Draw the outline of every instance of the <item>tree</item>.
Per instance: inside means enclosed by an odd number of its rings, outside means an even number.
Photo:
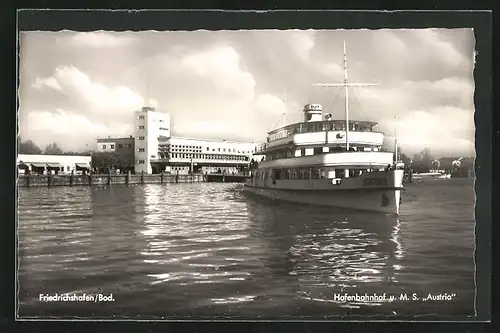
[[[21,154],[41,154],[42,152],[41,148],[35,144],[32,140],[30,140],[23,142],[19,136],[18,139],[18,153]]]
[[[430,168],[432,168],[432,163],[434,159],[429,148],[424,148],[419,154],[415,154],[413,157],[413,164],[416,171],[421,172],[429,172]]]
[[[411,159],[404,153],[402,149],[399,148],[398,151],[398,162],[400,161],[407,165],[411,164]]]
[[[52,144],[47,145],[44,151],[44,154],[51,155],[60,155],[64,152],[62,150],[56,143],[52,143]]]
[[[134,154],[128,155],[124,155],[114,152],[97,152],[92,154],[92,159],[91,163],[93,168],[104,169],[119,169],[124,170],[129,169],[134,167]]]

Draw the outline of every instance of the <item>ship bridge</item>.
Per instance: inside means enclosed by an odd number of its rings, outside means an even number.
[[[257,153],[264,154],[277,150],[295,147],[297,148],[302,147],[332,147],[345,148],[346,123],[345,120],[328,120],[326,121],[307,121],[293,124],[272,131],[268,133],[267,142],[257,148]],[[360,149],[364,150],[375,151],[383,144],[384,134],[377,131],[378,124],[375,122],[359,121],[351,120],[349,123],[349,139],[351,147],[356,151]]]

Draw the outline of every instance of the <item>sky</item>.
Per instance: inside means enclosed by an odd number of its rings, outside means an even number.
[[[22,140],[30,139],[43,148],[54,141],[65,150],[79,151],[95,147],[97,137],[129,136],[133,134],[134,111],[147,104],[170,114],[172,135],[188,137],[265,142],[267,132],[283,124],[285,111],[287,124],[303,120],[303,104],[318,103],[336,119],[344,119],[344,94],[342,88],[314,88],[313,83],[341,83],[343,79],[343,41],[346,43],[349,82],[379,84],[373,87],[356,87],[349,91],[350,119],[375,121],[386,135],[387,148],[393,148],[395,127],[400,148],[407,154],[415,154],[428,147],[437,156],[474,156],[474,84],[473,77],[475,40],[472,29],[382,29],[378,30],[274,30],[138,32],[75,32],[71,31],[51,32],[40,31],[22,32],[20,38],[19,130]]]

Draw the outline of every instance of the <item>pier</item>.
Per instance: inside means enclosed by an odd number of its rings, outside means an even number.
[[[214,182],[235,183],[241,183],[245,182],[248,177],[249,176],[243,175],[237,175],[217,174],[207,174],[206,177],[206,181],[209,182]]]
[[[240,174],[235,175],[219,174],[170,174],[164,173],[162,174],[95,174],[83,175],[65,174],[56,175],[18,174],[17,187],[43,187],[66,186],[121,185],[152,184],[185,183],[213,182],[234,183],[244,183],[248,176]]]
[[[148,184],[186,183],[204,182],[206,177],[200,174],[116,174],[101,174],[79,175],[66,174],[62,175],[35,175],[29,174],[27,175],[19,175],[17,183],[18,187],[36,187],[75,186],[111,185],[125,185]]]

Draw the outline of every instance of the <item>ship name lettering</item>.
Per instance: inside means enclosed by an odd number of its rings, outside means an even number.
[[[363,187],[371,187],[386,186],[388,185],[387,180],[386,178],[365,178],[367,179],[363,179]]]

